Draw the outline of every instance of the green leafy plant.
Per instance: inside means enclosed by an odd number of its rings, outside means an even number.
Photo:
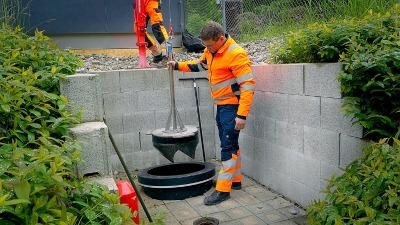
[[[20,28],[13,28],[3,25],[0,34],[0,224],[59,224],[63,225],[84,224],[132,224],[130,211],[127,206],[119,204],[119,196],[110,192],[104,187],[97,185],[89,184],[75,176],[73,172],[74,164],[80,160],[80,145],[68,138],[70,127],[79,122],[78,118],[66,111],[65,107],[68,103],[67,99],[60,94],[59,79],[63,79],[67,74],[73,74],[82,63],[77,56],[69,52],[57,49],[41,32],[36,32],[34,36],[28,36],[23,33]]]
[[[400,224],[400,142],[398,138],[399,132],[396,138],[388,139],[381,139],[378,143],[374,143],[367,147],[363,150],[364,154],[362,158],[351,163],[344,169],[344,174],[335,178],[334,174],[329,180],[325,192],[326,196],[324,200],[316,201],[307,208],[307,214],[310,224],[315,225],[341,225],[347,224],[362,225],[364,224],[377,225],[381,224],[390,225]]]
[[[282,42],[275,43],[271,46],[272,58],[272,63],[303,63],[326,62],[344,62],[344,69],[338,78],[345,101],[343,108],[348,116],[353,116],[354,122],[361,124],[364,128],[364,136],[369,139],[378,140],[384,137],[393,137],[400,127],[400,36],[400,20],[399,13],[400,5],[396,4],[388,13],[374,13],[370,11],[363,19],[356,18],[345,20],[332,19],[329,23],[315,23],[302,30],[289,33]]]

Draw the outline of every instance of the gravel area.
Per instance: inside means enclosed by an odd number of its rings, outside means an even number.
[[[98,71],[105,71],[127,69],[134,69],[138,64],[138,56],[120,57],[113,56],[109,56],[102,54],[97,55],[93,54],[94,55],[79,55],[84,62],[84,66],[77,71],[80,73],[88,73]],[[240,43],[240,44],[248,53],[249,57],[253,64],[253,65],[264,64],[270,56],[268,49],[269,45],[273,39],[260,39],[252,42]],[[188,53],[183,51],[181,52],[174,52],[174,59],[177,61],[182,61],[198,59],[201,54],[199,53]],[[158,67],[165,67],[165,61],[160,63],[156,64],[151,63],[152,57],[147,57],[147,61],[149,62],[151,66]]]

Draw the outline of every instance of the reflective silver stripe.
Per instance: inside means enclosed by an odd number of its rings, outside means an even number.
[[[173,188],[186,187],[204,183],[209,181],[213,179],[213,177],[209,178],[205,180],[193,183],[179,185],[165,186],[159,186],[147,185],[139,183],[140,186],[152,188],[159,189],[164,188],[162,189]]]
[[[236,91],[235,90],[234,95],[240,95],[241,93],[241,91]]]
[[[235,168],[236,164],[237,161],[232,158],[226,161],[223,161],[222,164],[222,169],[225,170],[229,168]]]
[[[246,85],[242,85],[241,87],[242,89],[240,90],[253,90],[254,91],[255,90],[255,86],[250,84]]]
[[[232,180],[233,174],[231,173],[225,172],[227,173],[219,173],[217,180]]]
[[[211,86],[211,90],[214,91],[221,88],[232,85],[232,84],[237,83],[235,78],[233,78],[228,80],[227,80],[217,84]]]
[[[232,44],[234,45],[229,46],[228,50],[229,52],[234,50],[240,47],[238,44]]]
[[[236,78],[237,83],[239,84],[248,79],[252,79],[253,77],[252,73],[247,73],[249,74],[246,74]]]

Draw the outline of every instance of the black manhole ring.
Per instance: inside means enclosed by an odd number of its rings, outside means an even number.
[[[181,200],[190,197],[194,197],[202,194],[209,190],[212,186],[213,181],[212,181],[215,174],[215,164],[208,162],[182,162],[178,163],[173,163],[147,168],[140,171],[138,175],[138,182],[145,194],[152,198],[162,200]]]
[[[217,225],[219,224],[219,220],[215,218],[211,217],[203,217],[198,219],[193,222],[193,225]]]

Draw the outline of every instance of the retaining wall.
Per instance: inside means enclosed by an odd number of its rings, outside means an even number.
[[[340,172],[339,167],[343,167],[360,155],[362,149],[367,143],[362,140],[362,128],[358,126],[351,126],[351,120],[340,111],[342,100],[339,85],[336,79],[337,73],[342,69],[342,64],[308,64],[258,65],[252,67],[256,83],[256,90],[252,109],[245,128],[241,133],[240,140],[243,166],[242,171],[262,184],[280,193],[305,207],[314,199],[322,198],[320,192],[327,183],[323,180],[333,173]],[[133,171],[169,162],[152,146],[150,131],[165,127],[169,113],[169,77],[167,69],[137,69],[137,70],[98,72],[99,79],[91,79],[95,82],[99,82],[101,103],[101,109],[110,130],[129,168]],[[185,125],[198,125],[197,113],[192,80],[182,80],[182,78],[197,77],[196,82],[199,87],[200,108],[206,158],[219,157],[219,144],[214,117],[215,109],[209,96],[209,88],[205,73],[186,74],[181,72],[175,72],[175,95],[178,112]],[[75,93],[73,101],[84,108],[86,103],[91,107],[99,105],[76,99],[76,96],[85,95],[88,91],[82,92],[77,88],[68,94]],[[124,171],[115,152],[112,148],[110,161],[113,171]],[[175,162],[194,160],[178,151],[175,156]],[[195,162],[203,159],[200,142],[197,148]],[[63,86],[80,82],[72,82],[79,77],[91,75],[75,75],[69,77],[69,82]],[[97,117],[98,109],[90,109],[87,118]]]

